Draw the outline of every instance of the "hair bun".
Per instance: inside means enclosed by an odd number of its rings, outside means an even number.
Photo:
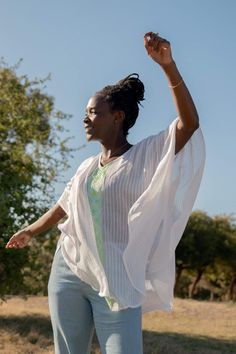
[[[126,95],[127,94],[133,98],[137,103],[139,103],[144,100],[144,90],[145,92],[144,86],[142,82],[139,78],[139,75],[136,73],[134,73],[129,75],[123,79],[119,81],[117,85],[119,85],[122,90],[122,91],[126,91]]]

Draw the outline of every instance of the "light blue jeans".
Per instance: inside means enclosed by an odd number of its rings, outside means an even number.
[[[48,286],[48,290],[49,306],[53,330],[55,351],[56,354],[89,354],[91,349],[91,343],[95,327],[102,354],[143,354],[142,332],[141,307],[134,308],[130,308],[116,312],[110,310],[105,299],[99,296],[97,291],[93,290],[91,286],[82,281],[73,273],[65,262],[61,252],[61,247],[54,255]]]

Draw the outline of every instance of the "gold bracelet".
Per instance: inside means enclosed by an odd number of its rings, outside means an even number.
[[[168,85],[170,86],[168,87],[173,89],[177,87],[183,83],[183,80],[180,80],[177,84],[172,86],[170,85]]]

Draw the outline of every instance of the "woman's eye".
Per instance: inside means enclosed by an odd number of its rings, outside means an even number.
[[[85,116],[89,117],[94,116],[98,114],[98,112],[94,110],[88,110],[90,111],[86,111]]]

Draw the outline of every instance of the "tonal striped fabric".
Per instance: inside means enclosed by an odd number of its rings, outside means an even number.
[[[94,225],[87,192],[87,184],[90,176],[99,167],[100,159],[100,154],[85,161],[80,166],[74,177],[68,184],[58,202],[68,215],[67,220],[58,226],[62,233],[58,243],[62,248],[62,253],[67,263],[73,272],[99,292],[100,296],[116,299],[111,310],[116,311],[124,308],[142,306],[143,312],[160,309],[169,311],[172,306],[174,281],[175,277],[175,249],[184,230],[198,190],[203,170],[205,153],[203,137],[200,128],[194,134],[189,141],[179,153],[175,156],[175,134],[177,119],[165,131],[144,139],[110,164],[101,186],[102,200],[101,207],[103,244],[105,257],[102,263],[99,253]]]

